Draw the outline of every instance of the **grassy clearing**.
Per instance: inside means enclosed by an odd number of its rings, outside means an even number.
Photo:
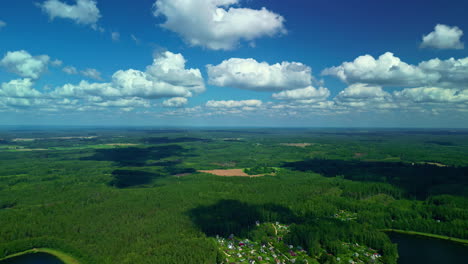
[[[0,259],[0,262],[9,259],[16,257],[17,257],[28,254],[41,253],[46,253],[55,256],[65,264],[80,264],[80,262],[71,256],[63,252],[54,249],[46,248],[35,248],[33,249],[32,249],[17,253],[10,255],[4,258]]]

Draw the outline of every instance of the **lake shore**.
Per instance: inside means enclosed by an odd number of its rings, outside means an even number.
[[[46,253],[54,256],[64,263],[65,264],[81,264],[80,262],[71,256],[65,253],[58,250],[47,248],[35,248],[28,250],[24,251],[13,254],[0,259],[0,262],[16,257],[17,257],[28,254],[41,253]]]
[[[383,229],[379,231],[386,232],[392,232],[404,234],[421,236],[426,237],[444,240],[451,241],[463,244],[468,246],[468,240],[464,239],[457,238],[446,236],[428,233],[412,231],[403,230],[395,229]]]

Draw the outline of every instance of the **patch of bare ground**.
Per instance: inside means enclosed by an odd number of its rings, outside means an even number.
[[[197,170],[200,172],[207,173],[219,176],[230,177],[260,177],[265,175],[249,175],[244,172],[243,169],[227,169],[225,170]]]
[[[305,147],[313,145],[313,143],[280,143],[280,145],[285,146],[289,146],[298,147],[305,148]]]
[[[361,158],[367,155],[367,153],[354,153],[354,158]]]

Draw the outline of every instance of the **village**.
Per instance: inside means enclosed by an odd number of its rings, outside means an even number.
[[[335,261],[332,263],[347,263],[351,264],[364,263],[384,263],[380,260],[381,256],[376,250],[354,243],[348,243],[342,242],[343,254],[339,254],[338,256],[334,256],[323,249],[318,256],[312,256],[300,246],[288,245],[283,240],[284,236],[289,232],[289,226],[278,223],[264,223],[260,224],[257,220],[256,224],[257,228],[266,228],[273,227],[274,235],[269,237],[261,242],[239,238],[231,234],[228,238],[216,237],[216,241],[221,252],[223,260],[222,263],[229,264],[245,263],[254,264],[275,263],[279,264],[298,263],[318,264],[323,254]]]

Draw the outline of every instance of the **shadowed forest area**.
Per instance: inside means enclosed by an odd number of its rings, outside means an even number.
[[[118,166],[146,166],[148,160],[158,160],[170,157],[177,156],[179,157],[184,155],[188,150],[179,145],[165,145],[163,146],[157,146],[146,148],[129,147],[127,148],[103,149],[96,149],[95,154],[89,157],[82,158],[82,160],[109,161],[115,162]]]
[[[442,167],[434,165],[424,164],[413,164],[397,162],[375,162],[353,161],[335,160],[313,159],[303,161],[284,163],[284,167],[302,171],[311,171],[327,177],[336,177],[341,176],[347,179],[357,181],[371,181],[388,183],[393,184],[404,189],[409,196],[413,196],[423,200],[431,195],[444,194],[461,195],[468,196],[468,167]]]
[[[284,206],[272,204],[254,205],[235,200],[220,200],[215,204],[208,206],[203,206],[192,209],[188,213],[191,220],[208,236],[214,236],[218,235],[227,237],[232,234],[241,236],[245,236],[255,228],[256,221],[265,222],[272,222],[277,221],[285,223],[299,222],[292,211]]]
[[[114,179],[110,182],[110,185],[115,186],[119,188],[131,187],[133,186],[142,185],[150,183],[153,179],[159,176],[161,176],[154,173],[150,173],[142,171],[130,170],[115,170],[111,173]]]
[[[165,137],[153,137],[151,138],[146,138],[142,140],[144,143],[151,144],[165,144],[174,143],[193,142],[211,142],[209,141],[211,140],[202,138],[184,137],[173,138]]]

